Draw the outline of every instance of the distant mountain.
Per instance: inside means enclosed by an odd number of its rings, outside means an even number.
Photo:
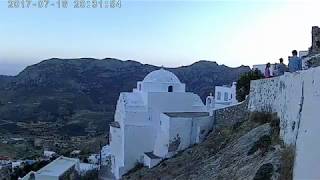
[[[149,72],[161,68],[156,66],[145,64],[130,60],[124,61],[109,58],[101,60],[88,58],[76,59],[49,59],[28,67],[16,76],[0,76],[0,119],[16,122],[45,121],[58,122],[68,127],[68,131],[63,128],[57,129],[58,133],[65,133],[71,135],[85,134],[90,129],[94,129],[99,132],[106,131],[108,122],[112,121],[116,103],[120,92],[130,91],[136,86],[136,82],[142,80]],[[214,86],[219,85],[228,84],[238,79],[241,74],[250,70],[249,66],[243,66],[235,68],[231,68],[224,65],[219,65],[215,62],[205,61],[200,61],[191,65],[174,68],[165,68],[176,74],[181,81],[186,84],[187,90],[199,94],[203,100],[210,92],[214,93]],[[19,132],[19,128],[13,130]]]

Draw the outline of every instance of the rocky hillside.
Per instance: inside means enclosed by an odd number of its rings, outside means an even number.
[[[257,180],[288,179],[279,173],[287,168],[282,167],[282,150],[279,139],[279,133],[278,118],[271,114],[257,113],[249,114],[245,105],[241,105],[234,108],[222,110],[217,112],[218,116],[217,126],[204,142],[194,146],[184,151],[172,158],[163,161],[158,165],[152,169],[138,167],[126,175],[124,179],[157,179],[166,180],[172,179],[185,180],[189,179],[200,180],[212,179],[217,180]]]
[[[100,131],[105,131],[107,122],[112,120],[116,102],[120,92],[126,91],[130,91],[136,86],[136,82],[143,79],[149,72],[161,68],[133,61],[123,61],[115,59],[105,59],[101,60],[93,59],[49,59],[28,67],[16,76],[0,76],[0,121],[3,120],[11,122],[36,122],[41,121],[58,122],[67,125],[70,132],[64,131],[61,133],[71,133],[76,131],[79,134],[85,134],[88,128]],[[237,80],[241,74],[250,70],[249,67],[243,66],[236,68],[232,68],[212,62],[206,61],[199,61],[189,66],[185,66],[176,68],[167,68],[178,76],[182,82],[186,83],[188,92],[189,90],[198,94],[204,99],[209,93],[214,91],[214,85],[220,85],[227,84]],[[12,129],[19,134],[19,129]]]

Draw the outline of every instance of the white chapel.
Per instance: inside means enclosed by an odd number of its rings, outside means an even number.
[[[181,83],[179,79],[171,72],[163,69],[150,72],[142,81],[137,82],[137,87],[131,92],[121,92],[117,103],[114,122],[110,123],[110,135],[111,167],[113,175],[118,179],[124,174],[134,167],[139,163],[141,163],[150,168],[158,164],[161,160],[172,156],[181,150],[185,149],[191,145],[201,142],[212,128],[213,124],[212,109],[213,106],[209,104],[204,105],[199,96],[190,92],[186,92],[185,84]]]

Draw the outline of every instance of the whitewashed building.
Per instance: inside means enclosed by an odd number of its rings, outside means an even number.
[[[89,163],[95,164],[99,164],[100,160],[100,154],[101,152],[101,165],[106,165],[110,164],[110,146],[108,145],[104,145],[106,146],[103,146],[100,152],[100,153],[96,154],[91,154],[88,158]]]
[[[22,178],[19,179],[24,180],[31,180],[29,179],[38,180],[50,180],[71,179],[77,179],[79,175],[80,171],[80,163],[79,159],[70,158],[61,156],[56,159],[36,172],[32,171],[31,171],[26,175]]]
[[[43,152],[43,156],[45,159],[49,159],[57,155],[56,152],[52,151],[50,151],[44,150]]]
[[[164,158],[170,157],[179,151],[185,149],[191,145],[202,141],[212,127],[213,123],[213,117],[208,113],[212,110],[210,105],[205,106],[198,95],[185,91],[185,85],[172,73],[163,69],[150,72],[142,81],[137,82],[137,88],[133,89],[133,92],[121,92],[117,103],[114,122],[110,123],[110,136],[111,166],[112,172],[117,179],[134,167],[139,163],[143,163],[145,166],[152,167],[159,163]]]
[[[207,103],[205,104],[209,104],[208,101],[214,101],[214,109],[219,109],[227,107],[233,105],[237,104],[238,102],[236,98],[236,82],[234,82],[233,81],[232,86],[223,85],[225,86],[216,86],[215,89],[215,96],[214,100],[209,100],[210,96],[207,97]]]

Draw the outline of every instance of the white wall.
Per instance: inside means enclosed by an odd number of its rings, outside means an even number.
[[[215,104],[217,104],[217,107],[221,106],[226,107],[227,105],[234,104],[238,102],[236,99],[236,82],[233,82],[233,85],[231,87],[223,86],[216,86],[215,89]]]
[[[119,171],[120,168],[124,166],[124,157],[123,144],[123,140],[122,133],[120,128],[110,127],[110,145],[111,155],[112,171],[117,178],[119,178],[121,173]]]
[[[147,92],[168,92],[168,88],[169,86],[173,86],[173,92],[185,92],[185,84],[181,83],[167,83],[149,82],[142,82],[141,84],[142,91]]]
[[[230,87],[216,86],[215,89],[215,101],[216,103],[227,102],[231,102],[231,94],[232,92]],[[225,98],[225,92],[226,94],[227,92],[226,96],[227,95]],[[219,95],[220,92],[220,96]],[[218,98],[220,97],[220,99]]]
[[[146,152],[150,152],[153,150],[153,146],[155,137],[155,131],[152,127],[146,126],[140,126],[126,125],[125,128],[125,133],[124,154],[124,171],[126,172],[131,169],[138,163],[143,163],[144,161],[144,153]]]
[[[170,119],[169,117],[164,114],[161,114],[160,117],[161,120],[160,125],[159,131],[158,131],[154,148],[154,154],[160,157],[165,157],[168,152],[169,140],[170,136],[169,138]]]
[[[160,117],[161,123],[160,131],[158,135],[156,140],[156,144],[154,150],[154,154],[158,156],[163,158],[170,157],[178,152],[187,148],[196,143],[202,142],[208,133],[212,129],[213,123],[213,116],[201,117],[170,117],[162,113]],[[177,147],[174,151],[170,151],[169,148],[171,143],[177,140],[179,136],[180,142]]]
[[[294,73],[287,73],[283,76],[270,79],[259,80],[251,82],[251,87],[249,103],[249,109],[252,111],[259,110],[270,109],[274,112],[277,112],[280,118],[281,134],[282,137],[287,144],[296,144],[296,157],[294,169],[294,179],[320,179],[319,163],[320,161],[320,144],[318,140],[320,136],[320,123],[319,119],[320,111],[320,67]]]

